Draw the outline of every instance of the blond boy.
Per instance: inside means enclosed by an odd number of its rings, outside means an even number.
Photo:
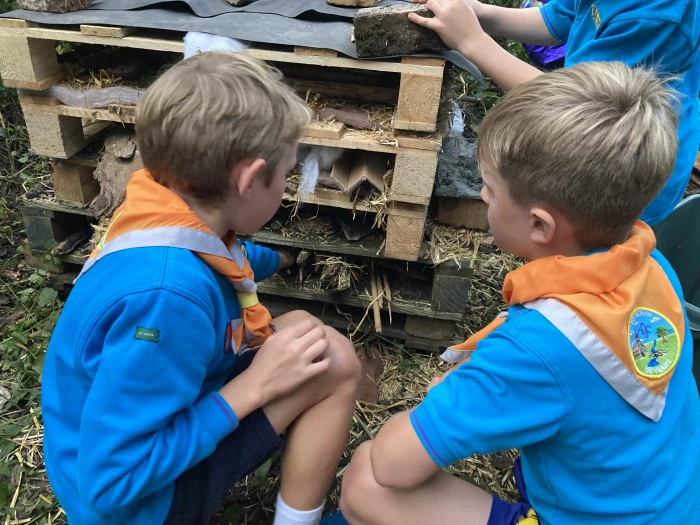
[[[278,252],[237,241],[236,234],[252,234],[273,216],[281,201],[287,172],[295,165],[297,144],[310,117],[304,104],[265,64],[238,54],[217,52],[198,55],[175,65],[149,88],[137,110],[136,129],[145,169],[132,175],[124,204],[116,212],[108,232],[84,268],[58,322],[47,353],[43,377],[46,467],[51,484],[71,524],[207,524],[226,491],[283,445],[279,435],[288,428],[282,461],[281,489],[274,524],[316,524],[347,438],[360,368],[349,340],[304,312],[293,312],[273,320],[257,299],[255,282],[274,273],[282,262]]]
[[[415,410],[394,416],[378,434],[356,452],[342,482],[341,509],[351,524],[532,525],[627,525],[692,523],[700,503],[697,481],[700,475],[700,402],[691,371],[692,344],[678,280],[666,260],[656,250],[653,232],[637,218],[664,185],[675,165],[677,117],[667,89],[651,72],[631,69],[621,63],[588,63],[535,78],[511,91],[486,117],[481,127],[478,148],[485,186],[481,194],[488,207],[489,226],[499,247],[530,262],[506,276],[503,292],[509,312],[445,355],[461,365],[434,382],[425,400]],[[476,453],[487,453],[519,448],[521,460],[515,466],[521,501],[510,504],[442,471],[443,467]],[[633,355],[636,333],[647,348],[663,345],[659,333],[674,333],[661,359]]]

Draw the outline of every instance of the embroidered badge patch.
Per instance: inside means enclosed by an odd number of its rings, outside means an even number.
[[[158,343],[160,331],[152,328],[137,327],[134,337],[135,339]]]
[[[600,27],[601,21],[601,17],[596,5],[592,5],[591,11],[591,15],[594,21],[596,29]]]
[[[226,353],[231,349],[232,341],[233,330],[231,324],[232,323],[227,323],[224,342],[224,353]]]
[[[681,345],[676,329],[672,323],[660,313],[649,309],[639,308],[632,313],[629,324],[629,346],[634,359],[635,368],[640,375],[650,378],[659,378],[671,371],[680,357]]]

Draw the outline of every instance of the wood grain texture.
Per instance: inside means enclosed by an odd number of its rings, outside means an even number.
[[[53,183],[54,189],[57,199],[73,203],[88,204],[99,192],[99,184],[94,177],[94,167],[77,164],[71,162],[59,160],[52,161],[52,172],[51,176]]]
[[[55,45],[54,41],[40,40],[23,37],[20,31],[6,29],[0,36],[0,75],[5,86],[9,87],[25,89],[43,90],[57,83],[64,77],[59,65],[56,56]]]
[[[471,272],[467,263],[460,266],[453,262],[449,262],[436,266],[433,279],[431,303],[434,310],[441,312],[465,313],[468,302]]]
[[[437,169],[438,152],[424,151],[404,152],[397,153],[390,195],[391,200],[421,204],[429,204],[432,193]]]
[[[24,115],[32,149],[38,154],[62,159],[66,159],[79,151],[87,144],[80,119],[72,117],[36,111],[31,107],[23,105]]]
[[[83,35],[90,36],[96,36],[114,38],[122,38],[131,34],[132,34],[138,30],[136,28],[126,27],[98,26],[92,25],[80,25],[80,30]]]
[[[385,257],[412,261],[416,261],[420,254],[420,250],[424,235],[427,206],[397,202],[392,202],[389,207],[387,222]]]
[[[436,130],[438,112],[442,87],[444,61],[439,59],[410,57],[403,57],[402,64],[408,65],[429,65],[435,68],[436,72],[426,74],[402,73],[401,78],[398,104],[392,126],[396,129],[431,132]]]

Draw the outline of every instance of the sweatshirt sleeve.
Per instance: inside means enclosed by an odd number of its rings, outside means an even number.
[[[275,250],[265,247],[256,245],[247,241],[241,243],[245,249],[248,260],[255,275],[255,281],[258,282],[271,277],[280,267],[280,256]]]
[[[552,36],[562,43],[566,42],[575,20],[575,0],[553,0],[540,8],[540,12],[547,27]]]
[[[425,400],[410,414],[413,428],[429,454],[441,468],[476,453],[487,453],[521,447],[545,440],[557,432],[567,412],[567,397],[553,372],[524,340],[525,336],[505,329],[499,329],[480,342],[470,361],[462,365],[431,390]]]
[[[94,376],[81,419],[78,455],[78,491],[86,506],[103,514],[133,502],[173,482],[179,475],[211,454],[219,442],[238,426],[237,417],[217,392],[199,397],[207,367],[215,350],[216,342],[212,317],[194,301],[177,293],[161,289],[128,295],[113,305],[100,320],[106,327],[104,341],[88,340],[81,353],[81,361]]]

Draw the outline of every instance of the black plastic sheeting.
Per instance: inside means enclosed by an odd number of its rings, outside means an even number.
[[[3,17],[23,19],[38,23],[54,25],[104,24],[138,28],[186,32],[195,31],[228,37],[248,42],[330,49],[357,59],[355,45],[351,40],[352,19],[348,16],[335,17],[330,13],[335,10],[355,13],[355,9],[339,8],[327,5],[325,0],[259,0],[243,8],[233,8],[224,0],[186,0],[156,3],[145,0],[97,0],[91,9],[58,14],[21,10],[4,13]],[[477,80],[482,81],[481,72],[462,55],[454,51],[419,55],[443,58],[472,74]],[[212,16],[198,16],[195,12],[222,8],[223,3],[229,12]],[[122,9],[128,5],[139,6],[144,4],[170,7],[174,9],[144,8]],[[178,5],[191,7],[181,11],[174,8]],[[122,10],[107,9],[118,4]],[[275,9],[275,14],[265,12]],[[391,0],[385,0],[387,6]]]

